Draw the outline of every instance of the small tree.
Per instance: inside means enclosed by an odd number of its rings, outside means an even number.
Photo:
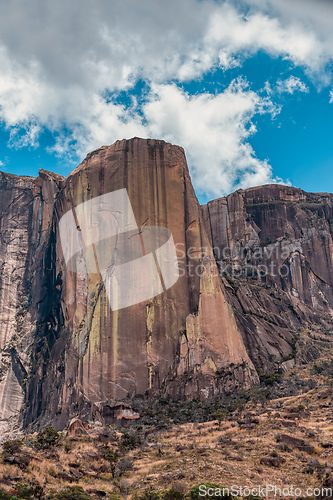
[[[5,441],[3,444],[3,453],[6,455],[14,455],[18,453],[21,450],[23,443],[21,439],[14,439],[16,440]]]
[[[35,445],[37,449],[46,449],[52,446],[54,446],[58,444],[60,440],[60,436],[58,432],[53,428],[52,427],[48,427],[41,431],[39,432],[36,439],[36,445]]]
[[[16,482],[15,488],[18,492],[18,497],[23,499],[27,499],[27,500],[34,496],[35,491],[33,487],[26,483],[18,482],[17,484]]]
[[[131,430],[130,432],[124,431],[123,431],[121,439],[119,446],[120,449],[126,450],[130,450],[134,449],[139,445],[141,444],[141,440],[140,435],[137,431]]]
[[[217,419],[218,423],[218,427],[220,428],[223,417],[223,414],[219,408],[216,412],[215,417]]]
[[[6,491],[1,488],[0,489],[0,500],[10,500],[10,496]]]
[[[115,478],[115,474],[117,465],[119,458],[118,452],[106,446],[104,449],[104,458],[109,462],[111,470],[112,477]]]

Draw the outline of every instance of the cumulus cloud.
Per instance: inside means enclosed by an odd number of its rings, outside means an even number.
[[[280,93],[285,93],[292,94],[295,92],[309,93],[309,89],[305,83],[301,81],[299,77],[290,76],[289,78],[282,81],[280,80],[277,81],[277,91]]]
[[[278,16],[283,24],[298,24],[311,29],[318,33],[322,34],[320,37],[322,43],[328,42],[328,38],[332,36],[331,21],[333,13],[333,5],[331,0],[292,0],[280,0],[277,2],[274,0],[241,0],[244,5],[248,5],[252,12],[256,9],[265,14],[274,17]]]
[[[278,2],[274,0],[241,0],[242,5],[247,5],[251,14],[258,12],[262,15],[272,18],[278,19],[281,26],[284,26],[287,31],[300,30],[303,34],[308,32],[312,40],[308,46],[313,46],[310,50],[310,60],[305,65],[308,69],[309,75],[315,78],[317,84],[327,85],[331,78],[331,72],[324,67],[333,58],[333,33],[332,28],[333,8],[333,4],[331,0],[279,0]]]
[[[290,59],[295,63],[316,69],[322,62],[320,58],[321,45],[314,32],[307,31],[301,26],[296,24],[284,26],[279,20],[257,12],[243,15],[228,3],[217,9],[211,17],[205,40],[207,45],[223,52],[227,51],[230,57],[245,51],[252,54],[261,49],[274,56],[281,55]]]
[[[257,159],[253,150],[246,140],[257,131],[251,120],[255,114],[269,113],[274,115],[278,110],[269,99],[263,98],[248,88],[245,82],[239,80],[231,83],[226,90],[218,94],[205,93],[191,96],[174,84],[154,84],[143,106],[138,110],[135,104],[126,108],[121,105],[106,101],[99,97],[83,106],[71,107],[72,112],[71,133],[60,134],[52,151],[62,155],[78,151],[83,156],[87,152],[103,144],[108,144],[119,138],[136,136],[147,137],[157,137],[183,146],[186,151],[194,183],[198,192],[213,196],[221,196],[236,188],[242,188],[274,181],[270,167],[267,162]]]
[[[256,158],[253,149],[245,140],[256,131],[255,126],[250,122],[255,113],[276,113],[276,108],[269,100],[261,98],[255,93],[247,89],[245,83],[241,81],[233,81],[223,93],[213,95],[208,93],[191,96],[180,89],[175,85],[154,85],[150,101],[143,107],[144,114],[149,124],[149,129],[154,136],[162,137],[171,142],[177,142],[185,147],[189,160],[195,185],[200,187],[200,191],[217,196],[228,193],[236,187],[247,187],[273,181],[271,168],[266,161],[261,161]]]
[[[333,45],[326,16],[318,16],[311,24],[308,17],[297,18],[289,2],[281,1],[281,7],[274,7],[270,0],[240,1],[233,3],[208,0],[171,0],[163,3],[152,0],[116,0],[112,2],[108,0],[60,0],[56,2],[15,0],[3,2],[0,20],[0,120],[10,132],[10,145],[17,147],[37,147],[40,132],[46,128],[55,134],[56,140],[51,151],[59,155],[85,155],[89,150],[124,137],[139,136],[161,137],[185,146],[193,173],[196,189],[219,196],[235,188],[273,181],[271,169],[267,163],[258,159],[247,140],[256,131],[250,121],[256,113],[277,113],[277,107],[239,83],[233,83],[226,90],[215,95],[206,94],[188,95],[181,89],[181,83],[202,78],[205,73],[220,67],[226,70],[241,65],[244,58],[259,51],[264,51],[274,57],[281,56],[306,69],[309,73],[324,74],[326,65],[333,55]],[[138,104],[123,105],[116,99],[120,91],[129,92],[140,79],[146,82],[148,92]],[[286,92],[306,91],[303,83],[293,76],[278,86]]]

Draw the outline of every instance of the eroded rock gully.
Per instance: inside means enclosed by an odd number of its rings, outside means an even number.
[[[332,218],[332,196],[308,194],[298,189],[282,186],[266,186],[237,192],[200,207],[192,186],[183,149],[161,141],[133,138],[93,151],[66,179],[42,170],[36,179],[1,173],[0,181],[0,429],[2,433],[18,426],[28,426],[37,422],[42,425],[51,424],[60,430],[75,416],[90,418],[102,401],[111,401],[146,393],[168,394],[174,398],[210,398],[249,388],[259,381],[257,370],[263,373],[273,371],[282,364],[286,369],[296,362],[305,363],[314,356],[316,339],[300,335],[306,328],[329,341],[333,300],[332,241],[330,222]],[[98,279],[87,271],[78,273],[65,266],[58,221],[65,214],[86,201],[126,188],[138,227],[161,226],[171,231],[178,254],[179,280],[163,293],[127,308],[111,310],[105,288]],[[272,264],[276,271],[264,274],[258,264]],[[284,265],[284,276],[276,270]]]

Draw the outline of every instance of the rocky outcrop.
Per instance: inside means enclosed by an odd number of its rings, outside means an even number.
[[[205,224],[223,280],[227,286],[229,302],[233,304],[238,326],[241,331],[247,350],[257,369],[263,373],[272,371],[285,363],[291,368],[292,361],[300,364],[312,361],[321,354],[323,342],[331,342],[333,304],[332,219],[333,196],[325,193],[313,194],[288,186],[268,185],[235,192],[229,196],[212,201],[202,207]]]
[[[222,397],[239,389],[246,389],[259,382],[259,376],[312,361],[323,352],[324,345],[331,346],[333,300],[332,241],[332,195],[305,193],[299,189],[276,185],[242,190],[200,207],[194,192],[182,148],[161,141],[133,138],[93,151],[66,179],[42,170],[36,179],[0,174],[0,431],[4,432],[16,425],[26,426],[50,425],[62,430],[74,417],[84,420],[118,418],[114,405],[118,401],[122,412],[130,411],[123,400],[142,394],[183,399]]]
[[[24,250],[13,265],[22,269],[28,282],[23,286],[20,307],[25,302],[27,323],[26,347],[18,349],[20,366],[24,367],[15,412],[24,404],[21,418],[25,426],[39,420],[42,424],[51,423],[58,428],[63,428],[71,418],[79,414],[88,415],[95,403],[158,391],[176,398],[207,398],[229,393],[239,388],[248,388],[258,382],[258,376],[248,355],[218,275],[216,264],[204,226],[199,205],[192,186],[183,149],[160,141],[136,139],[121,141],[93,152],[64,181],[42,171],[38,179],[23,180],[13,177],[13,182],[27,184],[24,210],[29,209],[29,215],[15,222],[21,233],[28,234],[32,244],[23,244]],[[106,241],[102,226],[91,222],[85,212],[85,203],[107,194],[126,189],[137,226],[125,239],[108,240],[108,249],[117,261],[126,248],[120,248],[122,241],[128,242],[140,238],[144,241],[155,228],[165,228],[172,237],[178,253],[178,279],[169,287],[165,281],[169,277],[164,274],[164,292],[124,308],[111,308],[107,288],[92,253],[87,252],[82,238],[89,238],[95,226],[101,241]],[[70,248],[69,252],[80,256],[73,265],[68,262],[59,224],[65,214],[76,214],[74,232],[79,231],[79,249]],[[126,295],[135,296],[137,284],[134,278],[127,288]],[[103,220],[107,224],[118,217],[116,209]],[[14,393],[14,387],[4,391],[5,395]],[[139,287],[146,287],[144,275]],[[147,281],[152,270],[147,266]],[[92,226],[87,232],[85,225]],[[8,229],[4,224],[3,233]]]

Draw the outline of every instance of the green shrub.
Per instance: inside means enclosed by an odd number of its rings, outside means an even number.
[[[8,455],[14,455],[18,453],[21,450],[23,443],[21,439],[17,439],[13,440],[10,440],[3,443],[3,452]]]
[[[272,386],[276,383],[282,382],[281,381],[283,372],[281,368],[279,368],[273,373],[269,374],[265,374],[259,375],[260,381],[260,382],[265,384],[267,386]]]
[[[35,447],[38,449],[46,449],[52,446],[54,446],[58,444],[60,440],[60,436],[58,432],[54,429],[52,427],[48,427],[41,431],[37,435]]]
[[[171,488],[173,489],[166,490],[162,492],[162,500],[182,500],[184,497],[183,493],[182,493],[178,490]]]
[[[136,500],[161,500],[161,493],[160,491],[152,490],[147,490],[143,495],[138,497],[136,495]]]
[[[106,445],[105,444],[102,448],[102,454],[103,458],[109,462],[111,470],[112,476],[114,479],[115,475],[116,468],[119,458],[118,452],[110,448]]]
[[[50,500],[92,500],[92,497],[91,497],[84,491],[82,487],[78,486],[71,486],[73,487],[68,487],[53,495]]]
[[[43,498],[44,493],[44,489],[41,485],[37,484],[34,489],[34,495],[36,498],[40,500],[42,498]]]
[[[135,448],[141,444],[141,440],[140,435],[136,432],[131,432],[124,431],[118,448],[126,450],[130,450]]]
[[[19,493],[19,497],[24,499],[28,499],[34,496],[35,492],[34,488],[33,488],[29,485],[25,483],[18,482],[17,484],[16,482],[15,488]]]
[[[215,417],[218,422],[218,427],[220,428],[221,423],[223,419],[223,414],[221,410],[219,409],[218,409],[215,414]]]
[[[0,489],[0,500],[9,500],[10,498],[10,497],[7,492],[6,492],[2,489]]]

